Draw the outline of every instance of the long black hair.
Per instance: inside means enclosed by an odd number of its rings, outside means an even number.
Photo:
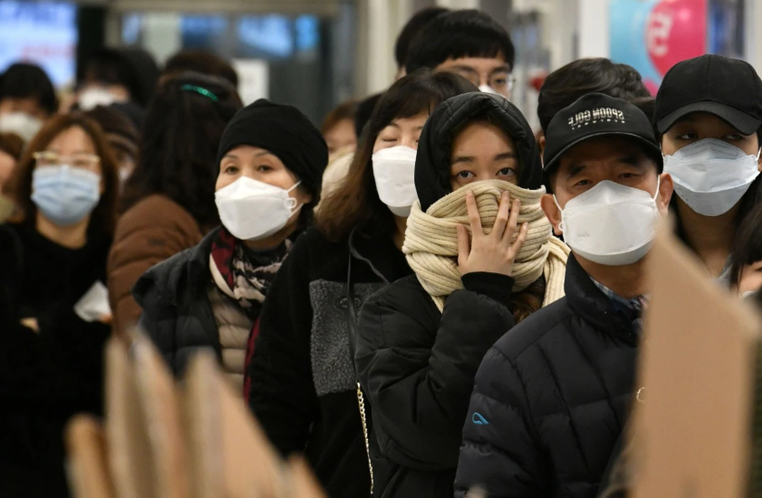
[[[332,192],[323,200],[315,222],[317,228],[329,240],[338,241],[347,236],[355,227],[371,225],[381,233],[394,234],[395,225],[393,215],[379,198],[371,165],[374,144],[380,132],[396,119],[413,117],[423,112],[431,113],[440,104],[451,97],[465,93],[477,91],[476,87],[463,77],[448,72],[434,73],[426,68],[421,68],[400,79],[381,96],[359,141],[358,147],[346,178],[336,190]]]
[[[125,211],[143,199],[154,194],[165,195],[188,211],[203,229],[208,229],[220,223],[214,197],[214,190],[218,169],[216,159],[219,142],[227,123],[243,105],[234,87],[225,79],[193,73],[184,73],[167,80],[160,85],[148,109],[139,149],[139,158],[134,172],[126,183],[121,209]]]

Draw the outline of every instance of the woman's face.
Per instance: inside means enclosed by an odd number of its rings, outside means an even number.
[[[429,116],[428,112],[423,112],[415,116],[408,118],[399,118],[394,120],[380,132],[374,144],[373,154],[383,149],[399,146],[406,146],[413,149],[418,149],[418,142],[425,123]]]
[[[451,189],[456,190],[465,185],[479,181],[496,179],[518,184],[519,166],[517,149],[513,139],[495,125],[486,121],[479,120],[467,124],[458,134],[453,141],[451,156]]]
[[[762,261],[759,261],[752,264],[743,266],[738,284],[738,294],[741,296],[748,292],[756,291],[762,288]]]
[[[101,176],[101,194],[106,189],[102,173],[102,166],[94,143],[86,131],[78,126],[73,126],[60,132],[48,145],[43,152],[48,153],[46,159],[38,159],[34,168],[50,166],[68,165],[72,167],[90,171]]]
[[[751,135],[745,135],[741,133],[728,123],[715,115],[703,112],[697,112],[689,114],[674,124],[662,137],[662,150],[665,155],[671,155],[686,146],[703,139],[712,138],[724,141],[741,149],[748,155],[757,155],[760,146],[756,133]]]
[[[220,162],[220,170],[215,187],[215,191],[222,189],[244,176],[260,182],[265,183],[286,190],[292,189],[297,183],[298,179],[294,173],[289,170],[277,156],[262,148],[245,145],[240,145],[227,152]],[[289,196],[296,199],[297,206],[312,203],[312,197],[305,188],[300,185],[289,192]],[[296,209],[286,226],[292,226],[298,219],[300,211]]]

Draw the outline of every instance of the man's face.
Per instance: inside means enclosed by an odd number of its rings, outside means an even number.
[[[652,197],[656,196],[657,206],[662,215],[666,215],[673,190],[672,178],[667,174],[662,174],[660,182],[655,162],[643,151],[642,145],[631,139],[610,136],[590,139],[580,143],[563,154],[552,180],[552,185],[555,196],[547,193],[542,200],[542,207],[553,226],[555,234],[560,236],[561,211],[558,207],[564,208],[567,202],[592,188],[600,182],[606,180],[630,187],[646,191]],[[659,184],[659,196],[655,194]]]
[[[510,99],[514,81],[511,72],[511,68],[507,63],[502,55],[493,58],[477,57],[467,57],[455,59],[448,59],[435,68],[436,71],[446,71],[455,73],[469,80],[476,86],[486,85],[505,97]]]

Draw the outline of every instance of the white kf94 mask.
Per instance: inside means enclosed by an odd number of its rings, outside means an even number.
[[[417,150],[404,146],[389,147],[379,151],[372,156],[373,173],[380,200],[387,205],[392,213],[401,217],[409,216],[412,206],[418,198],[415,187],[414,175]]]
[[[233,236],[240,240],[260,240],[276,233],[285,227],[297,207],[297,200],[289,196],[290,192],[298,186],[301,182],[286,190],[243,176],[231,184],[219,190],[215,194],[216,202],[222,223]]]
[[[565,208],[561,209],[557,200],[556,204],[561,210],[562,220],[560,227],[563,232],[564,240],[574,252],[591,261],[607,266],[621,266],[635,263],[646,255],[652,243],[659,214],[655,199],[658,195],[660,183],[657,183],[656,195],[652,198],[648,192],[606,180],[600,182],[589,190],[567,202]]]
[[[747,154],[739,148],[721,140],[706,138],[698,141],[682,148],[672,155],[664,155],[664,170],[672,176],[676,193],[692,210],[701,215],[713,217],[726,213],[739,202],[759,174],[758,165],[759,151],[756,156]]]

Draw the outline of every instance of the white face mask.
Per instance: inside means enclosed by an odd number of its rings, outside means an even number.
[[[417,199],[414,178],[415,163],[417,150],[404,146],[396,146],[380,150],[372,156],[373,171],[377,190],[381,201],[388,206],[392,213],[401,217],[409,216],[411,208]]]
[[[657,183],[657,194],[652,198],[646,191],[626,186],[608,180],[600,182],[589,190],[567,202],[565,208],[561,210],[562,220],[560,227],[563,232],[564,240],[574,252],[589,260],[603,265],[618,266],[632,264],[643,258],[649,250],[654,237],[656,224],[659,214],[655,199],[659,191],[659,183]]]
[[[90,87],[80,93],[77,99],[80,109],[84,111],[88,111],[93,109],[98,106],[108,106],[115,103],[124,101],[106,89],[99,87]]]
[[[0,132],[9,133],[14,133],[21,137],[25,142],[29,142],[36,135],[43,125],[43,120],[24,112],[13,112],[11,113],[4,113],[0,114]]]
[[[296,188],[301,182],[286,190],[243,176],[231,184],[219,190],[215,194],[216,202],[222,223],[233,236],[240,240],[260,240],[276,233],[285,227],[297,207],[297,200],[289,196],[289,192]]]
[[[480,85],[478,88],[480,92],[494,94],[500,94],[494,89],[488,85]]]
[[[718,216],[727,212],[739,202],[759,173],[758,166],[759,151],[756,156],[747,154],[739,148],[720,140],[709,138],[700,140],[679,150],[675,154],[664,156],[664,170],[672,176],[676,193],[693,211],[705,216]]]

